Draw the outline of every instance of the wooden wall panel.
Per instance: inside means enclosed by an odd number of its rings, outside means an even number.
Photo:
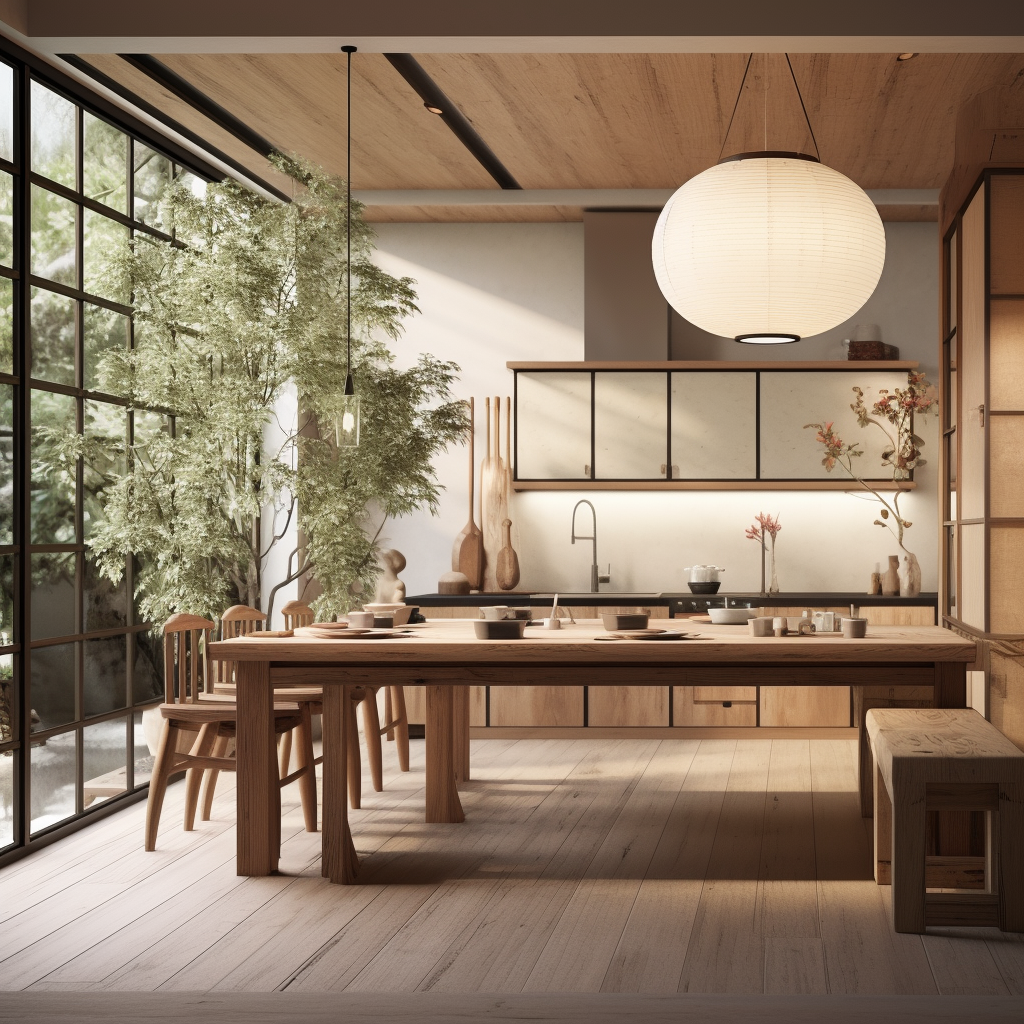
[[[980,630],[985,630],[986,585],[985,528],[983,524],[961,525],[961,599],[960,618],[966,624]]]
[[[990,439],[989,462],[990,514],[994,518],[1024,518],[1024,465],[1021,460],[1024,449],[1024,416],[992,416],[989,426]],[[1024,392],[1020,400],[1024,405]]]
[[[1018,746],[1024,749],[1024,658],[1005,656],[994,650],[990,654],[989,691],[989,720]]]
[[[992,175],[991,184],[991,198],[992,208],[990,246],[990,287],[992,294],[1011,294],[1024,295],[1024,175]]]
[[[550,687],[532,687],[494,686],[490,692],[490,724],[495,727],[510,726],[544,726],[549,727],[580,726],[584,724],[583,708],[584,690],[582,686]]]
[[[762,726],[808,727],[813,726],[844,727],[850,725],[851,719],[850,688],[835,686],[799,686],[795,687],[775,686],[762,686],[760,690],[760,722]]]
[[[669,726],[669,689],[663,686],[635,687],[593,686],[588,689],[588,725],[596,727],[627,726]]]
[[[990,631],[994,633],[1024,633],[1024,526],[992,525],[990,532]]]
[[[990,299],[989,396],[991,409],[1018,411],[1024,409],[1024,299]]]
[[[404,690],[406,702],[408,720],[410,724],[421,725],[425,724],[425,688],[421,686],[405,686]],[[486,726],[486,710],[487,688],[482,686],[470,687],[470,726]]]
[[[961,408],[957,419],[961,445],[958,492],[961,519],[973,519],[985,517],[985,433],[980,409],[986,400],[985,318],[987,299],[985,284],[985,191],[981,188],[964,214],[962,225],[962,289],[961,356],[959,375],[961,394]]]

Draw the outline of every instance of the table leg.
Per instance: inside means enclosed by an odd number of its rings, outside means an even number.
[[[966,708],[966,678],[967,664],[943,662],[935,664],[935,679],[934,706],[938,708]]]
[[[425,729],[426,751],[426,821],[430,823],[443,822],[459,823],[465,820],[456,785],[454,748],[454,687],[450,685],[426,685],[426,716]]]
[[[238,662],[236,668],[237,693],[236,748],[236,792],[237,874],[252,876],[268,875],[277,870],[280,850],[280,794],[273,714],[273,701],[268,663],[263,662]]]
[[[353,687],[346,685],[326,685],[323,694],[323,753],[322,874],[332,882],[350,884],[355,881],[358,868],[358,858],[352,841],[348,818],[347,774],[348,770],[348,745],[351,741],[351,727],[355,710],[351,692]]]
[[[470,780],[470,751],[469,728],[470,694],[468,686],[454,687],[453,730],[453,752],[456,782],[466,782]]]
[[[891,896],[893,929],[898,932],[924,933],[926,922],[926,798],[924,782],[918,781],[911,783],[898,777],[894,768],[892,780],[891,880],[892,888]]]
[[[873,823],[874,877],[877,885],[891,885],[892,806],[883,777],[872,755],[872,770],[874,778],[874,819]]]

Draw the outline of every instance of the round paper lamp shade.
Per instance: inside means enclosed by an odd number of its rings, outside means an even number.
[[[782,336],[776,340],[791,340],[823,333],[855,315],[875,289],[885,261],[885,234],[879,215],[866,193],[844,175],[820,163],[797,158],[755,156],[718,164],[695,176],[674,193],[662,211],[655,230],[652,249],[655,274],[665,298],[684,318],[705,331],[727,337]]]

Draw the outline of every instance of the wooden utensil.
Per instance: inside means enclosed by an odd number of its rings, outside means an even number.
[[[452,563],[452,571],[462,573],[468,579],[471,589],[479,589],[482,583],[483,569],[483,536],[474,519],[474,484],[475,468],[474,447],[475,415],[474,398],[469,398],[470,423],[468,440],[469,454],[469,519],[467,524],[457,537],[453,546]]]
[[[498,554],[496,572],[496,580],[499,587],[503,590],[512,590],[518,585],[520,578],[520,572],[517,554],[511,545],[511,519],[505,518],[502,523],[504,535],[504,544]]]
[[[502,501],[502,485],[503,469],[500,457],[500,398],[494,397],[494,431],[491,430],[491,399],[486,399],[488,420],[487,439],[487,455],[481,467],[481,508],[480,515],[483,534],[484,560],[483,589],[489,593],[498,590],[496,575],[497,558],[502,545],[501,523],[507,516],[507,506]]]

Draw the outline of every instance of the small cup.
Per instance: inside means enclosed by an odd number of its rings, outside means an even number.
[[[561,628],[561,619],[548,617],[543,619],[543,628],[548,629],[554,629],[556,630]]]
[[[764,637],[771,636],[773,631],[773,617],[760,616],[748,620],[748,631],[751,636],[758,637]]]
[[[867,619],[863,618],[858,618],[844,617],[842,620],[842,631],[844,638],[852,639],[866,637],[867,623]]]
[[[352,611],[347,614],[346,618],[349,625],[355,628],[372,628],[374,625],[374,613],[371,611]]]
[[[501,620],[507,618],[509,609],[508,606],[487,606],[480,609],[484,619],[491,620]]]

